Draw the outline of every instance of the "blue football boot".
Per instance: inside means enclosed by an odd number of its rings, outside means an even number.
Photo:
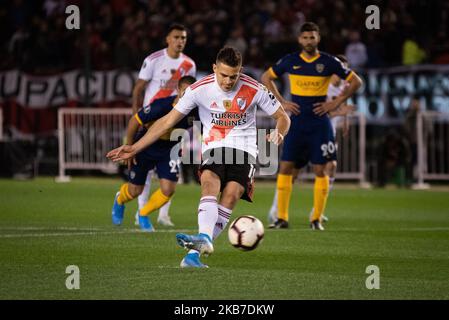
[[[208,268],[208,266],[202,263],[201,262],[199,258],[199,253],[188,253],[183,259],[180,264],[181,268]]]
[[[201,254],[206,256],[212,254],[214,250],[213,246],[212,241],[208,235],[201,233],[197,235],[189,235],[180,233],[176,235],[177,243],[182,247],[188,249],[192,249],[197,251]]]
[[[118,204],[117,199],[120,193],[121,192],[117,192],[115,197],[114,202],[112,209],[112,223],[115,225],[121,225],[123,220],[125,207],[126,206]]]
[[[139,215],[138,218],[141,231],[146,232],[154,232],[155,230],[148,216],[143,216]]]

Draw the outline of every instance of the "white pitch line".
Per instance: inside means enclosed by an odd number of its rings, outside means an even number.
[[[382,232],[408,231],[424,231],[422,232],[431,231],[449,231],[449,227],[432,227],[424,228],[426,227],[418,228],[409,228],[387,229],[380,229],[358,228],[336,228],[328,227],[324,232],[367,232],[375,231],[377,232],[381,231]],[[283,232],[314,232],[309,228],[303,227],[305,228],[291,229],[266,229],[265,231],[282,233]]]
[[[35,227],[29,226],[31,227],[0,227],[0,230],[5,231],[37,231],[44,230],[53,231],[51,230],[60,231],[99,231],[103,229],[97,228],[92,228],[88,227],[84,228],[72,227]]]
[[[17,238],[40,237],[57,237],[61,236],[65,237],[70,236],[96,236],[101,235],[122,234],[145,233],[138,229],[125,229],[117,231],[83,232],[77,232],[63,233],[59,232],[51,233],[38,233],[16,234],[0,234],[0,238]],[[155,230],[155,233],[164,233],[185,232],[190,232],[195,231],[192,229],[164,229],[160,230]]]
[[[123,234],[144,233],[139,229],[125,228],[114,231],[107,231],[111,229],[92,228],[58,227],[54,228],[36,227],[1,227],[0,230],[9,231],[50,231],[50,232],[40,233],[26,233],[4,234],[0,234],[0,238],[21,238],[44,237],[56,237],[79,236],[96,236],[100,235]],[[427,228],[405,228],[382,230],[347,228],[342,228],[328,229],[328,231],[335,232],[339,232],[352,231],[356,232],[373,231],[421,231],[425,232],[434,231],[449,231],[449,227],[429,227]],[[157,233],[167,233],[190,232],[196,232],[198,229],[159,229],[154,231]],[[268,231],[282,232],[289,231],[302,232],[311,232],[311,230],[304,228],[305,229],[275,230],[270,230]],[[80,231],[78,232],[59,232],[61,231]],[[51,232],[52,230],[56,231],[58,232]]]
[[[388,232],[405,231],[449,231],[449,227],[426,227],[418,228],[420,227],[416,228],[408,228],[388,229],[382,229],[354,228],[330,228],[325,230],[328,231],[326,230],[335,231],[353,231],[357,232],[374,231],[378,232],[379,231],[383,232],[388,231]]]

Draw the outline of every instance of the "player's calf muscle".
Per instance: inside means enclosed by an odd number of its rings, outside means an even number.
[[[232,187],[232,190],[228,190],[228,185],[223,192],[220,200],[220,204],[225,207],[229,209],[233,209],[238,201],[241,197],[244,191],[244,190],[243,186],[239,185],[234,187]]]

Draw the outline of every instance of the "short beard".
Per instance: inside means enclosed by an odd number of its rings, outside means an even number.
[[[311,55],[315,53],[317,48],[318,47],[308,47],[310,48],[304,47],[303,49],[309,54]]]

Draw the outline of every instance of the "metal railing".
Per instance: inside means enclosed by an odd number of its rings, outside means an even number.
[[[418,112],[416,120],[417,146],[417,164],[416,173],[417,183],[413,187],[417,189],[421,189],[430,187],[424,181],[449,180],[449,114],[430,111]]]
[[[105,156],[108,151],[122,144],[126,133],[127,124],[132,113],[131,109],[125,108],[110,109],[90,108],[79,108],[75,109],[67,108],[61,108],[58,112],[59,172],[58,181],[66,181],[69,179],[66,175],[66,169],[76,169],[87,170],[91,169],[112,172],[117,171],[117,166],[107,159]]]

